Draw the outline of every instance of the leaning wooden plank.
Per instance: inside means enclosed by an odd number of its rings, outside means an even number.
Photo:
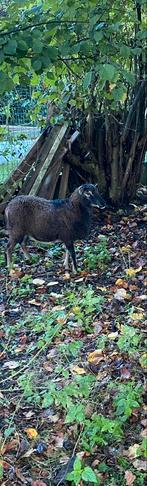
[[[25,176],[38,154],[48,134],[50,128],[46,128],[44,131],[36,141],[32,148],[29,151],[25,157],[19,165],[10,176],[6,182],[5,182],[4,186],[1,191],[1,195],[5,194],[8,189],[11,188],[12,184],[17,181],[21,179]]]
[[[50,191],[52,195],[52,191],[53,192],[51,189],[52,181],[52,171],[56,164],[58,164],[58,161],[62,161],[66,153],[70,150],[72,145],[79,135],[79,133],[77,129],[68,140],[67,140],[65,145],[63,145],[59,146],[52,161],[47,170],[44,177],[41,182],[40,186],[36,194],[40,196],[40,197],[44,197],[48,199],[49,199],[50,195]],[[64,189],[64,193],[66,194],[66,189]],[[62,171],[62,166],[61,169]],[[66,176],[67,178],[67,173]]]
[[[68,125],[66,124],[64,124],[61,128],[57,137],[44,163],[41,170],[39,172],[38,176],[35,181],[31,189],[30,194],[33,195],[37,194],[39,187],[44,176],[48,168],[51,163],[56,152],[59,146],[66,134],[68,129]]]
[[[22,186],[22,188],[19,194],[29,194],[32,187],[47,157],[51,148],[51,147],[55,140],[59,132],[60,128],[60,127],[56,125],[57,126],[53,127],[51,131],[45,140],[45,141],[39,153],[38,154],[37,160],[35,160],[33,165],[31,167],[29,172],[26,176]]]

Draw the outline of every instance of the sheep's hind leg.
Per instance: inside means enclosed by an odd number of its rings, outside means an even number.
[[[6,257],[7,261],[7,265],[8,269],[10,269],[12,264],[12,255],[14,248],[17,243],[16,239],[10,238],[9,239],[7,244]]]
[[[23,252],[26,259],[30,259],[30,255],[26,246],[26,243],[28,238],[29,237],[25,236],[22,242],[21,247]]]
[[[69,244],[71,245],[66,245],[68,251],[71,257],[72,261],[72,269],[73,273],[77,273],[77,267],[76,256],[74,246],[73,244]]]

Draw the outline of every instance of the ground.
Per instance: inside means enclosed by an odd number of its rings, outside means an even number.
[[[0,355],[1,363],[0,399],[1,405],[1,454],[0,471],[3,486],[19,486],[23,484],[37,486],[68,484],[81,486],[95,484],[110,486],[131,485],[137,486],[145,484],[145,445],[147,426],[145,398],[145,380],[144,376],[146,363],[145,342],[145,293],[146,288],[145,253],[145,227],[147,214],[144,207],[132,208],[129,214],[121,212],[117,214],[106,213],[96,221],[89,242],[77,242],[76,249],[79,271],[75,277],[64,274],[62,263],[63,257],[62,245],[45,246],[38,244],[30,244],[31,261],[26,263],[18,248],[15,253],[14,267],[9,276],[6,270],[4,254],[6,238],[2,236],[1,263],[1,300],[0,304],[1,318],[0,334],[2,347]]]

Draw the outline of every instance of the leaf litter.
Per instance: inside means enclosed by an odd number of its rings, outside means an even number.
[[[92,478],[91,466],[100,484],[135,485],[143,484],[145,471],[146,411],[144,377],[146,366],[145,331],[145,304],[146,276],[144,264],[145,258],[145,231],[144,210],[123,216],[109,214],[109,224],[105,224],[105,216],[98,225],[94,225],[92,235],[84,250],[84,243],[78,241],[77,246],[81,269],[78,276],[64,274],[61,260],[54,260],[52,266],[46,269],[47,249],[40,253],[37,266],[22,262],[21,268],[15,268],[7,278],[5,267],[2,274],[1,321],[0,333],[2,346],[1,359],[0,408],[1,420],[1,459],[0,468],[3,484],[31,484],[35,486],[69,484],[66,479],[66,472],[73,472],[75,458],[79,455],[85,476]],[[101,261],[97,249],[101,241],[106,241],[102,255]],[[5,240],[1,251],[4,252]],[[100,232],[104,238],[99,237]]]

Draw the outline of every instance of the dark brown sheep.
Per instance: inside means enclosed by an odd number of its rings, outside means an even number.
[[[74,245],[74,241],[87,238],[90,229],[90,225],[93,205],[103,208],[105,207],[104,202],[102,199],[96,186],[92,184],[84,184],[75,190],[69,198],[54,200],[48,200],[33,196],[18,196],[11,200],[5,211],[6,224],[9,236],[9,240],[7,246],[7,263],[10,267],[12,253],[15,246],[18,242],[22,247],[25,254],[26,252],[25,241],[26,237],[30,236],[40,241],[47,242],[52,242],[60,241],[64,243],[66,248],[65,267],[68,270],[68,265],[69,253],[71,257],[74,271],[77,271],[77,266]]]

